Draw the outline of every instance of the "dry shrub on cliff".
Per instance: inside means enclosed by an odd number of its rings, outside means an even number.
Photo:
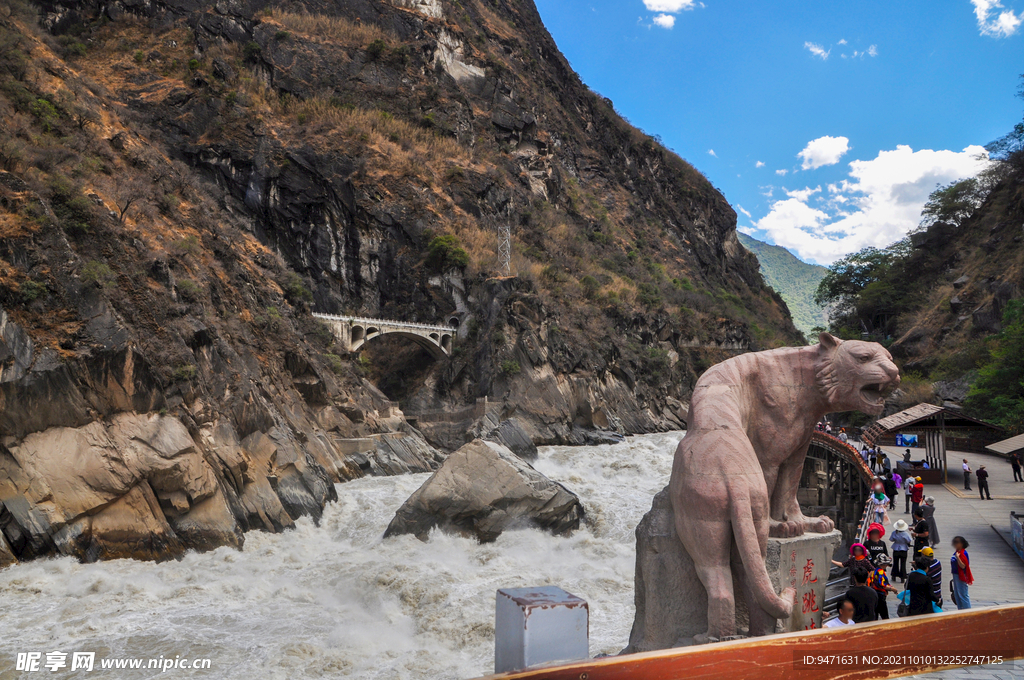
[[[307,124],[319,123],[340,130],[345,136],[354,138],[366,145],[390,152],[392,166],[399,157],[393,154],[397,147],[404,151],[415,151],[422,154],[427,161],[442,162],[459,159],[466,160],[468,156],[466,149],[453,139],[442,136],[394,117],[386,112],[344,106],[333,100],[323,97],[312,97],[305,100],[286,100],[278,104],[281,113],[295,117]]]
[[[931,380],[926,378],[917,372],[910,371],[903,373],[897,399],[901,408],[906,408],[921,403],[936,403],[938,399],[933,388]]]
[[[321,38],[333,42],[354,46],[365,46],[377,40],[389,42],[395,38],[376,25],[352,22],[342,18],[304,12],[300,13],[273,10],[270,16],[274,21],[289,30],[308,36]]]

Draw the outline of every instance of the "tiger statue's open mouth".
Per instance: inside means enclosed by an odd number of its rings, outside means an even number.
[[[899,380],[887,380],[883,382],[873,383],[866,385],[860,389],[860,393],[861,397],[865,403],[875,408],[879,408],[884,407],[885,402],[888,398],[899,385]]]

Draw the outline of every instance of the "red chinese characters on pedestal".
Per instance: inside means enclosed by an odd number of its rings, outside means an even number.
[[[803,597],[802,613],[817,613],[819,609],[816,599],[816,592],[812,590],[804,594]]]
[[[808,558],[803,568],[803,576],[802,585],[817,583],[818,581],[817,577],[814,577],[814,563],[812,559]]]
[[[792,587],[796,587],[796,576],[797,572],[796,563],[796,552],[794,549],[791,553],[791,560],[790,558],[791,567],[789,572],[790,580],[791,578],[790,584]]]

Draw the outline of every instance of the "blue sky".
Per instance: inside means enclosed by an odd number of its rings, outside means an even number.
[[[785,246],[804,260],[825,263],[868,245],[885,246],[917,225],[921,206],[936,185],[976,173],[984,164],[977,159],[981,146],[1008,132],[1022,117],[1024,102],[1015,97],[1024,63],[1024,0],[898,0],[738,2],[731,0],[536,0],[540,13],[562,51],[588,85],[613,101],[617,111],[701,169],[737,209],[740,228],[756,237]]]

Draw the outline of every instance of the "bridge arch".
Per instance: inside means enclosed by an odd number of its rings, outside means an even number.
[[[425,337],[416,333],[396,329],[379,331],[367,335],[361,342],[351,344],[350,351],[358,352],[368,343],[380,337],[391,335],[401,337],[409,340],[428,351],[435,358],[447,357],[451,346],[449,334],[438,338]]]
[[[432,325],[395,321],[314,313],[313,316],[326,322],[337,339],[344,344],[349,352],[358,352],[367,342],[384,335],[396,335],[411,340],[425,349],[436,358],[450,355],[457,329],[450,326]]]

